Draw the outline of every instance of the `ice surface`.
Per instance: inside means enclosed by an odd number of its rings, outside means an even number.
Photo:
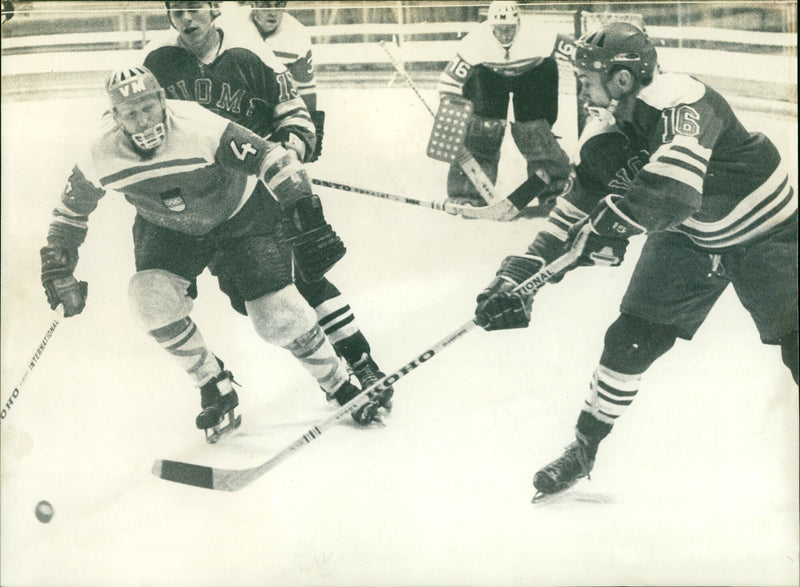
[[[692,343],[680,342],[646,374],[639,397],[601,448],[591,482],[583,481],[565,501],[537,506],[530,504],[532,474],[567,444],[608,324],[613,320],[641,242],[621,269],[579,270],[537,295],[532,326],[524,331],[472,333],[396,384],[395,408],[385,427],[363,431],[347,424],[334,428],[241,492],[228,494],[170,484],[149,475],[154,458],[167,458],[231,467],[257,465],[333,411],[314,382],[285,351],[266,346],[204,275],[193,315],[209,343],[241,381],[242,429],[216,446],[206,446],[193,424],[199,401],[186,376],[134,324],[127,310],[126,287],[134,266],[130,233],[132,207],[112,193],[92,216],[77,275],[91,284],[88,307],[80,317],[63,322],[2,424],[2,585],[379,585],[798,584],[798,396],[777,348],[762,346],[749,316],[728,290]],[[382,367],[393,371],[470,318],[477,295],[505,254],[524,250],[540,221],[468,221],[430,210],[364,196],[320,189],[328,217],[349,248],[330,276],[349,299]],[[2,397],[4,402],[50,322],[39,280],[38,250],[74,154],[102,108],[102,99],[83,99],[3,103],[2,164]],[[420,198],[443,199],[446,168],[424,156],[430,117],[409,89],[325,89],[319,98],[328,115],[323,159],[312,167],[313,176]],[[743,113],[745,121],[772,136],[791,163],[796,161],[797,122]],[[507,192],[522,180],[523,161],[508,139],[501,169],[500,191]],[[47,526],[35,521],[34,506],[41,498],[52,502],[56,515]]]

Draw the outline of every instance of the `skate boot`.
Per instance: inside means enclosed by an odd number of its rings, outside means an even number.
[[[377,412],[380,406],[374,399],[367,399],[366,403],[352,412],[351,415],[354,421],[360,426],[366,426],[374,421],[380,423],[381,419]],[[362,392],[359,388],[350,381],[346,379],[334,393],[328,395],[328,401],[334,400],[341,406],[346,404]]]
[[[582,478],[588,478],[593,468],[598,445],[586,441],[580,438],[567,447],[562,456],[545,466],[535,474],[533,482],[537,492],[533,499],[534,504],[548,496],[560,493],[570,488]]]
[[[385,373],[382,372],[369,354],[364,353],[358,361],[354,362],[351,366],[353,372],[360,382],[362,390],[369,388],[378,381],[385,377]],[[393,388],[389,386],[376,394],[374,398],[387,412],[391,411],[392,405],[391,399],[393,395]]]
[[[220,360],[220,367],[224,369],[219,375],[205,383],[201,388],[201,404],[202,410],[196,418],[196,427],[205,431],[206,441],[211,444],[217,443],[221,436],[238,428],[241,423],[241,415],[234,415],[234,410],[238,405],[238,395],[231,385],[235,382],[230,371],[225,371],[224,366]],[[223,424],[227,417],[227,423]]]

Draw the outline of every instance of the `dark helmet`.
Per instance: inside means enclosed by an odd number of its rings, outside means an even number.
[[[648,83],[652,78],[657,66],[657,56],[656,51],[647,35],[638,27],[627,22],[615,21],[606,24],[594,31],[583,36],[577,41],[574,59],[575,67],[579,69],[607,73],[616,65],[629,69],[641,83]]]

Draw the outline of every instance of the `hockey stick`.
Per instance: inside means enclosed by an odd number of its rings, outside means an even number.
[[[431,201],[427,201],[349,185],[327,180],[315,179],[311,180],[314,185],[371,196],[397,202],[419,206],[445,212],[452,215],[460,215],[467,218],[484,219],[506,221],[514,218],[535,198],[548,186],[539,177],[532,177],[522,184],[507,198],[493,204],[483,207],[477,207],[455,204],[448,202],[440,203]]]
[[[20,396],[23,386],[29,375],[37,365],[53,334],[63,317],[63,306],[59,305],[52,315],[52,320],[39,344],[27,364],[26,369],[11,393],[9,397],[0,410],[0,419],[5,419],[10,411],[16,399]]]
[[[281,462],[296,451],[317,439],[329,428],[333,426],[361,407],[376,394],[384,390],[409,373],[476,328],[478,324],[472,319],[415,357],[399,369],[384,377],[337,410],[336,412],[309,429],[300,437],[263,463],[254,467],[241,469],[226,469],[169,460],[155,460],[151,472],[161,479],[202,488],[226,491],[237,491],[248,485]],[[569,268],[579,257],[581,247],[575,245],[566,253],[517,286],[514,291],[526,295],[532,295],[555,275]],[[583,231],[577,239],[587,239]]]
[[[494,185],[477,162],[472,154],[467,148],[462,146],[457,162],[484,200],[490,205],[498,201],[499,197],[494,189]],[[423,104],[434,119],[436,118],[436,114],[426,100],[413,80],[405,69],[402,64],[391,52],[386,45],[386,41],[381,41],[379,44],[389,58],[396,70],[403,78]]]

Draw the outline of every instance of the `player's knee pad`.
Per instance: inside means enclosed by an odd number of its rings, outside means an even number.
[[[505,131],[505,121],[503,120],[481,117],[473,115],[470,120],[467,132],[464,141],[465,146],[480,163],[493,163],[496,165],[500,158],[500,151]]]
[[[794,330],[794,331],[780,338],[782,360],[789,369],[796,384],[798,383],[798,364],[800,360],[798,349],[798,330]]]
[[[128,291],[129,302],[132,312],[139,322],[148,332],[178,321],[188,316],[192,309],[193,303],[187,292],[191,284],[188,280],[165,270],[155,269],[136,272],[130,279]]]
[[[608,329],[605,336],[605,343],[601,359],[601,364],[621,373],[632,374],[640,374],[645,372],[655,360],[672,348],[676,339],[675,331],[673,327],[650,322],[629,314],[622,313]]]
[[[245,302],[248,313],[258,334],[266,341],[281,347],[285,347],[297,338],[311,329],[317,321],[315,312],[303,298],[298,291],[296,287],[292,284],[280,290],[266,294],[254,300]]]
[[[514,123],[511,126],[511,134],[519,150],[528,163],[529,175],[537,169],[543,169],[554,179],[561,179],[569,177],[571,170],[571,165],[569,157],[560,145],[551,130],[550,124],[544,119]]]

